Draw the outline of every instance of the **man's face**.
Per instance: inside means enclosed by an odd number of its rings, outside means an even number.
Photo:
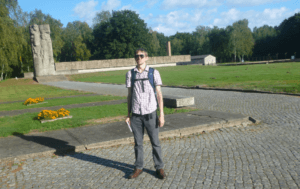
[[[146,53],[142,51],[138,51],[135,58],[137,65],[141,65],[145,64],[148,59],[147,53]]]

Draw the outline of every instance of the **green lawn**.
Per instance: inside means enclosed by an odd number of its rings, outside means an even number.
[[[30,98],[42,97],[47,98],[53,97],[68,96],[77,95],[88,94],[92,94],[90,93],[80,91],[72,90],[61,89],[61,88],[43,85],[33,81],[32,79],[6,79],[8,80],[1,81],[0,84],[0,102],[23,100]]]
[[[45,131],[76,127],[88,125],[98,124],[100,123],[94,123],[88,122],[89,120],[96,119],[106,118],[120,116],[124,116],[124,121],[127,114],[127,103],[122,103],[124,104],[98,106],[78,108],[68,109],[73,118],[69,119],[58,120],[53,122],[41,123],[37,118],[38,113],[28,113],[16,116],[10,116],[0,117],[0,137],[5,137],[13,135],[14,132],[25,134],[33,131],[37,131],[41,132]],[[192,111],[194,110],[189,109],[178,109],[180,110],[169,108],[164,108],[164,112],[167,116],[167,114],[178,113]]]
[[[165,67],[155,68],[160,71],[162,79],[164,85],[171,86],[185,86],[190,87],[194,86],[235,89],[257,90],[264,91],[277,92],[300,93],[300,62],[294,62],[290,63],[263,64],[257,65],[229,66],[205,66],[193,65],[185,66]],[[82,74],[74,75],[70,76],[70,79],[75,81],[90,82],[97,82],[108,83],[125,84],[125,75],[127,71],[111,71],[109,72],[105,72]]]
[[[103,96],[98,95],[100,96],[90,96],[74,97],[70,98],[52,99],[45,99],[44,103],[45,102],[49,102],[48,103],[32,105],[31,106],[27,106],[23,104],[25,102],[20,102],[5,104],[1,104],[0,107],[0,111],[4,111],[17,110],[34,108],[47,107],[63,105],[77,104],[84,103],[97,102],[115,100],[126,99],[126,97],[113,96],[107,95],[109,96]]]

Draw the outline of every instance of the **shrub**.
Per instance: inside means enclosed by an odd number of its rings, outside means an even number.
[[[60,109],[56,111],[48,110],[43,110],[38,114],[38,118],[39,120],[42,119],[55,119],[59,117],[63,117],[69,115],[70,113],[70,111],[66,110],[63,108]]]
[[[36,103],[35,104],[37,103],[45,101],[44,100],[44,98],[40,97],[34,99],[32,98],[28,98],[24,103],[24,105]]]

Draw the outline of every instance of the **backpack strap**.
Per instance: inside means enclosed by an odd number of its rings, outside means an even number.
[[[154,71],[155,69],[150,67],[149,69],[148,76],[149,81],[154,91],[155,97],[157,103],[157,107],[159,107],[158,104],[157,96],[155,83],[154,82]]]
[[[130,108],[130,112],[129,113],[133,112],[132,111],[132,102],[133,90],[135,79],[136,74],[133,68],[131,71],[131,97]]]
[[[154,90],[155,96],[156,94],[156,90],[154,82],[154,69],[150,67],[149,69],[148,76],[149,81],[151,85]]]

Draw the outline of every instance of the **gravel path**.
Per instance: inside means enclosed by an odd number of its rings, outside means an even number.
[[[133,181],[125,179],[133,169],[134,153],[132,145],[123,145],[114,147],[90,150],[83,153],[76,153],[61,157],[41,157],[18,162],[10,169],[6,166],[0,164],[0,188],[95,188],[214,188],[300,188],[300,97],[271,94],[260,94],[209,90],[168,88],[164,87],[163,94],[171,95],[194,96],[197,108],[218,111],[227,111],[247,115],[263,121],[265,123],[255,126],[250,126],[243,128],[229,128],[200,135],[161,141],[165,164],[165,170],[168,176],[166,180],[160,180],[155,177],[150,145],[147,141],[144,146],[145,154],[145,172]],[[57,82],[50,85],[72,89],[84,90],[102,94],[108,94],[127,95],[127,90],[124,85],[114,85],[72,82]]]

